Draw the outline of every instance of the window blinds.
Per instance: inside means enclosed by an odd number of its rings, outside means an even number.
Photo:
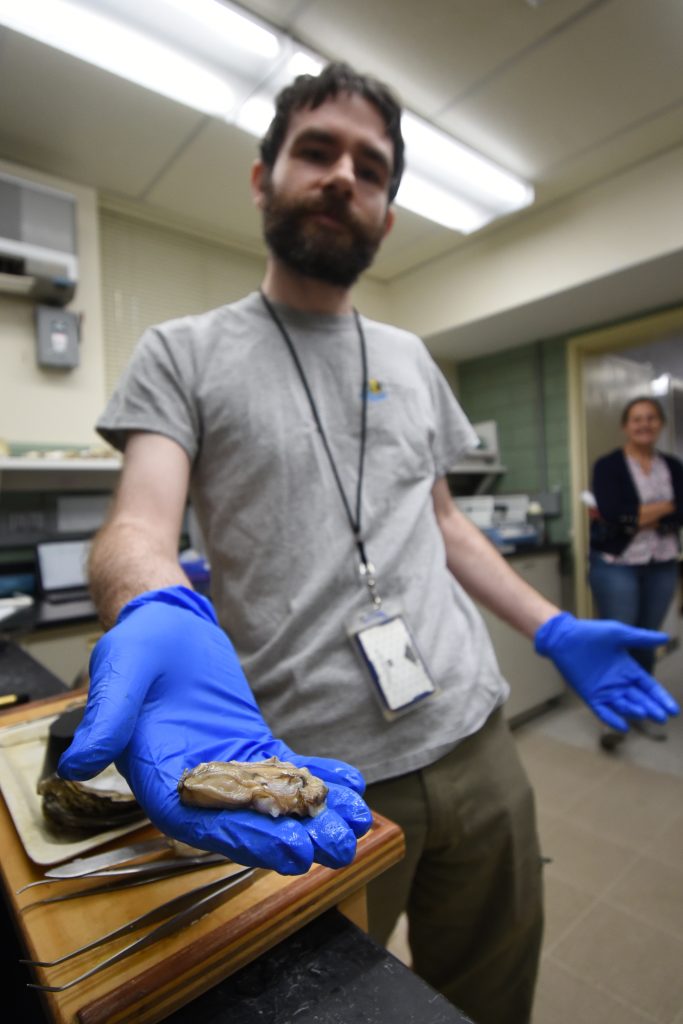
[[[186,232],[104,209],[100,211],[100,240],[102,256],[102,283],[106,395],[111,394],[141,334],[148,326],[176,317],[207,310],[235,300],[260,286],[265,261]]]

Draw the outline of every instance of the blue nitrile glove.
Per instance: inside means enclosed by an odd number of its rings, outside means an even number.
[[[668,716],[678,714],[680,708],[667,691],[629,655],[628,648],[655,647],[667,642],[667,634],[633,627],[611,620],[581,620],[564,611],[544,623],[535,633],[535,648],[537,652],[550,658],[564,677],[603,722],[615,730],[628,731],[628,718],[650,718],[658,722],[665,722]]]
[[[146,814],[162,832],[196,847],[222,853],[242,864],[272,868],[284,874],[305,873],[314,861],[333,868],[349,864],[355,855],[356,839],[370,828],[371,813],[359,794],[364,791],[364,779],[354,767],[332,759],[298,756],[272,735],[259,710],[228,637],[218,625],[212,605],[206,598],[182,586],[144,593],[124,606],[114,627],[95,645],[90,664],[91,679],[86,711],[72,743],[59,762],[59,772],[65,779],[90,779],[114,760]],[[215,810],[182,805],[176,787],[183,770],[211,760],[261,761],[274,755],[309,769],[329,786],[327,809],[314,818],[273,817],[251,810]]]

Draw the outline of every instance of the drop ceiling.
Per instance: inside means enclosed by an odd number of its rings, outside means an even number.
[[[533,211],[683,143],[683,3],[679,0],[419,0],[244,0],[242,6],[274,23],[327,58],[345,60],[388,81],[408,107],[533,183],[538,194]],[[259,220],[249,201],[248,176],[257,141],[236,128],[170,101],[11,31],[0,28],[0,157],[93,187],[105,197],[206,232],[247,251],[262,253]],[[389,281],[442,254],[468,244],[479,235],[464,237],[400,209],[398,221],[371,273],[378,280]]]

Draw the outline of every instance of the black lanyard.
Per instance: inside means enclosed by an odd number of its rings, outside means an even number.
[[[360,345],[363,378],[362,385],[359,462],[356,492],[355,515],[352,510],[343,487],[339,472],[326,435],[313,394],[289,332],[271,303],[261,290],[260,295],[267,311],[280,332],[292,357],[302,383],[346,513],[360,557],[359,572],[368,587],[373,604],[378,607],[382,602],[377,592],[374,566],[367,560],[361,528],[361,511],[363,478],[367,433],[367,400],[368,378],[366,343],[361,321],[357,309],[353,309]]]

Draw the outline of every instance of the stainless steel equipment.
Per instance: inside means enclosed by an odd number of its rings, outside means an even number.
[[[462,512],[475,523],[503,553],[511,553],[521,547],[538,547],[544,540],[543,517],[530,517],[531,501],[527,494],[497,495],[474,495],[455,498],[456,503]]]

